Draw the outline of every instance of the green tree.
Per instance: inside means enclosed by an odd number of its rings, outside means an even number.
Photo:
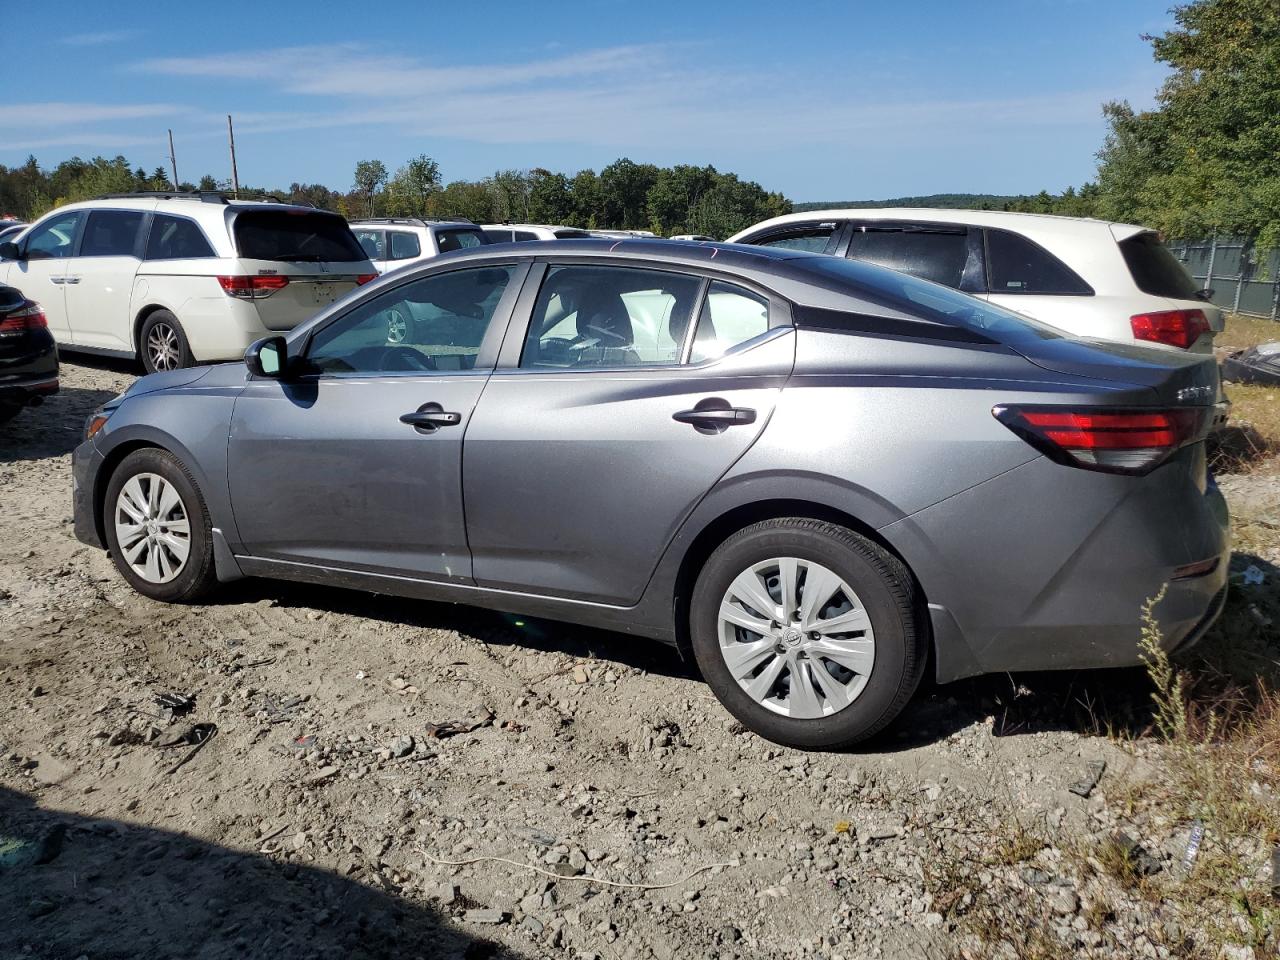
[[[571,181],[570,194],[572,213],[572,223],[577,226],[588,229],[607,226],[599,218],[602,201],[600,180],[594,170],[584,169],[575,174]]]
[[[424,153],[411,159],[395,173],[387,185],[386,196],[387,212],[393,216],[403,216],[422,217],[426,215],[430,196],[441,188],[439,164]]]
[[[494,218],[492,196],[487,184],[465,181],[454,181],[430,196],[428,204],[428,215],[435,217],[462,216],[479,223],[491,222]]]
[[[658,168],[651,164],[637,164],[627,158],[621,158],[603,169],[600,175],[600,195],[601,205],[599,216],[602,221],[601,226],[622,229],[644,229],[648,227],[647,196],[658,175]]]
[[[718,174],[713,166],[702,167],[678,165],[673,167],[660,169],[646,196],[646,206],[650,227],[654,232],[665,236],[691,232],[687,225],[701,197],[716,184]]]
[[[387,182],[388,174],[385,165],[379,160],[363,160],[356,163],[354,175],[354,189],[367,200],[368,216],[372,217],[375,212],[375,199],[377,190]]]
[[[1280,244],[1280,5],[1274,0],[1198,0],[1174,8],[1175,28],[1159,36],[1148,37],[1156,60],[1172,68],[1151,111],[1136,112],[1125,102],[1105,106],[1110,131],[1100,155],[1098,209],[1105,217],[1149,223],[1172,236],[1203,236],[1220,230],[1256,236],[1263,247]]]
[[[535,168],[528,173],[529,186],[528,199],[528,218],[530,222],[552,224],[568,224],[574,220],[573,199],[570,182],[564,174],[552,172],[543,168]]]

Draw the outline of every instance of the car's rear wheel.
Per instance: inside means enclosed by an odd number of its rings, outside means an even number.
[[[112,474],[106,490],[103,508],[107,544],[118,570],[136,591],[153,599],[169,602],[192,602],[209,591],[216,582],[212,553],[211,523],[204,500],[183,465],[169,453],[152,447],[128,454]]]
[[[140,351],[142,362],[147,373],[152,373],[189,367],[194,362],[184,330],[175,316],[167,310],[158,310],[148,315],[140,331]]]
[[[692,649],[703,676],[727,709],[748,728],[775,742],[803,749],[835,749],[850,746],[879,732],[899,714],[917,688],[926,664],[927,636],[919,618],[916,586],[905,565],[880,545],[842,526],[810,519],[788,518],[758,522],[728,539],[707,560],[694,587],[690,615]]]

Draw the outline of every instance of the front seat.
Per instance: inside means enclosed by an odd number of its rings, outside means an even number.
[[[585,295],[578,307],[576,318],[576,329],[580,345],[576,363],[601,366],[630,365],[640,363],[640,357],[633,348],[634,328],[624,302],[618,293],[611,291]]]

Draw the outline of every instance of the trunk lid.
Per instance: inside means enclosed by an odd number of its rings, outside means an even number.
[[[270,291],[269,295],[253,297],[250,301],[256,308],[264,327],[274,331],[285,331],[310,318],[359,286],[359,278],[377,274],[370,263],[354,264],[349,262],[289,263],[255,260],[242,260],[241,264],[248,276],[279,277],[288,281],[283,287]]]

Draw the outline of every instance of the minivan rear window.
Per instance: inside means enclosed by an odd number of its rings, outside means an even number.
[[[234,222],[234,232],[239,255],[246,259],[294,262],[350,262],[367,260],[367,256],[342,218],[332,214],[302,211],[250,210],[238,214]]]
[[[1168,249],[1163,245],[1155,234],[1147,232],[1138,234],[1120,242],[1119,246],[1135,283],[1141,291],[1150,295],[1180,299],[1195,299],[1199,289],[1184,267]]]

